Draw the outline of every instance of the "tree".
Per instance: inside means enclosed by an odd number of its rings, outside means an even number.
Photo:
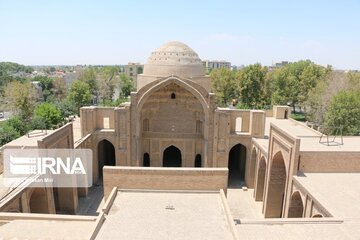
[[[263,67],[259,64],[253,64],[255,65],[250,65],[242,69],[236,73],[236,80],[237,90],[240,94],[240,102],[241,106],[249,108],[264,108],[264,106],[269,105],[270,101],[266,95],[266,83],[265,85],[266,80],[267,68]]]
[[[99,95],[103,102],[104,103],[105,102],[112,101],[113,96],[114,94],[116,83],[116,75],[118,74],[119,70],[117,67],[113,66],[106,66],[101,69],[99,85]]]
[[[61,101],[65,99],[66,98],[67,88],[65,81],[66,80],[62,77],[58,77],[54,79],[53,84],[52,92],[54,96],[54,97],[57,101]]]
[[[43,103],[42,103],[36,107],[34,113],[34,117],[37,118],[42,119],[45,124],[46,129],[50,129],[53,128],[62,122],[63,118],[61,117],[61,113],[59,109],[54,104],[45,102]]]
[[[131,92],[134,90],[134,86],[133,81],[124,74],[121,74],[120,77],[120,87],[121,91],[120,94],[120,98],[125,98],[129,96],[130,96]]]
[[[97,80],[96,72],[94,68],[93,67],[89,67],[85,69],[81,72],[81,73],[78,79],[79,80],[89,85],[90,89],[91,89],[91,93],[93,96],[97,96],[98,87]]]
[[[66,99],[60,102],[57,102],[55,103],[58,109],[60,110],[62,118],[67,118],[72,115],[76,114],[77,112],[76,108],[72,102]]]
[[[211,84],[213,93],[214,92],[218,105],[222,106],[226,106],[231,103],[234,99],[238,99],[239,94],[237,89],[235,85],[235,72],[230,70],[231,69],[224,68],[220,68],[222,69],[216,69],[212,70],[210,74],[211,78]]]
[[[340,92],[332,98],[330,103],[329,108],[326,114],[325,126],[329,129],[330,133],[334,133],[337,126],[338,127],[342,127],[343,135],[360,135],[360,90],[350,90],[348,91],[342,91]]]
[[[48,98],[54,93],[52,93],[54,85],[54,80],[51,78],[47,76],[37,76],[33,78],[33,81],[38,81],[40,86],[41,87],[44,100],[44,101],[48,101]]]
[[[12,111],[23,120],[27,121],[31,118],[32,114],[35,104],[36,100],[36,96],[34,86],[30,83],[21,83],[17,81],[12,81],[6,86],[5,93],[5,99],[9,106]]]
[[[0,146],[1,146],[21,136],[13,127],[7,124],[1,124],[0,127]]]
[[[7,120],[6,123],[9,127],[10,126],[17,131],[20,135],[24,135],[28,131],[28,127],[27,126],[20,118],[15,116]]]
[[[78,114],[79,112],[79,108],[86,105],[90,103],[92,98],[90,87],[88,84],[82,81],[81,81],[78,80],[73,82],[69,90],[68,98],[69,102],[71,102],[75,107]]]
[[[331,71],[331,68],[325,68],[321,66],[315,64],[308,60],[306,61],[300,61],[288,64],[280,68],[274,70],[270,75],[272,84],[273,95],[272,96],[272,104],[279,104],[283,105],[290,104],[292,105],[295,112],[295,105],[303,106],[308,98],[308,94],[311,89],[315,87],[317,83]]]

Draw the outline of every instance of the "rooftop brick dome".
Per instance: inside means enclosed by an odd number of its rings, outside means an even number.
[[[163,45],[153,52],[151,54],[147,62],[144,67],[144,74],[157,76],[164,77],[172,75],[176,75],[182,77],[196,77],[205,75],[204,68],[202,62],[197,53],[185,44],[177,41],[173,41],[167,43]]]

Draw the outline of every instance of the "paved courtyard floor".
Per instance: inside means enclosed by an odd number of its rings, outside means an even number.
[[[243,181],[239,181],[240,177],[240,172],[233,172],[230,176],[229,181],[229,185],[227,191],[227,198],[231,213],[234,219],[263,219],[262,208],[262,202],[256,202],[253,197],[254,189],[242,189],[245,185]]]
[[[79,200],[79,206],[77,211],[77,215],[86,215],[95,216],[99,215],[100,210],[103,204],[104,204],[103,195],[104,197],[103,191],[103,187],[102,183],[98,183],[89,189],[89,194],[85,197],[80,197]]]

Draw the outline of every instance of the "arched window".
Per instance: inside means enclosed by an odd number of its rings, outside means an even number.
[[[171,99],[176,99],[176,94],[174,93],[171,94]]]

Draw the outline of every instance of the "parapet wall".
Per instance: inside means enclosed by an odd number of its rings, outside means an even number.
[[[105,166],[103,169],[104,193],[105,198],[107,198],[114,187],[121,189],[137,189],[160,190],[193,190],[216,191],[223,189],[226,191],[228,178],[228,168],[161,168],[153,167],[155,168],[137,167],[121,167]]]
[[[314,173],[316,172],[321,173],[329,172],[327,173],[344,173],[342,172],[355,173],[353,172],[360,173],[360,161],[359,163],[360,156],[360,152],[332,152],[330,151],[326,152],[314,151],[309,152],[301,152],[301,156],[299,166],[299,170],[303,172]]]

